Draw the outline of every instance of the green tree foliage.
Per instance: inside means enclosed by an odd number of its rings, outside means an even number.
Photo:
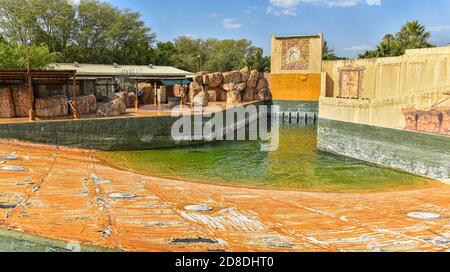
[[[255,48],[244,60],[244,66],[247,66],[253,69],[257,70],[261,72],[270,72],[271,68],[271,58],[263,55],[263,49],[261,48]]]
[[[78,5],[72,5],[66,0],[0,0],[0,31],[6,42],[19,44],[44,45],[52,52],[60,52],[60,61],[73,62],[109,63],[116,62],[124,64],[148,64],[152,57],[150,50],[156,39],[155,35],[143,22],[139,13],[118,9],[112,5],[95,0],[81,0]]]
[[[55,61],[58,57],[58,53],[50,53],[46,46],[33,46],[29,47],[22,44],[17,45],[17,44],[12,45],[4,43],[0,43],[0,69],[28,69],[28,60],[31,69],[43,69],[47,68],[49,64]]]
[[[246,66],[250,66],[255,69],[267,72],[270,68],[270,58],[263,56],[263,51],[253,46],[251,41],[244,39],[239,40],[195,39],[189,37],[183,36],[178,38],[170,46],[169,42],[162,44],[158,44],[154,51],[156,58],[155,64],[161,65],[165,64],[169,64],[184,70],[193,71],[218,71],[222,72],[240,69]]]
[[[171,42],[160,42],[155,45],[156,36],[143,22],[139,13],[126,10],[121,10],[107,3],[96,0],[82,0],[75,5],[66,0],[0,0],[0,41],[7,49],[11,45],[17,45],[22,51],[24,44],[32,46],[32,50],[42,50],[43,64],[56,56],[60,62],[101,63],[111,63],[145,65],[149,64],[174,66],[178,68],[194,72],[203,70],[212,71],[227,71],[240,69],[246,65],[261,71],[268,71],[270,67],[270,58],[264,56],[262,50],[253,46],[251,41],[244,39],[239,40],[195,39],[188,37],[180,37]],[[10,67],[22,67],[23,63],[19,59],[16,65],[9,64]],[[50,57],[44,54],[46,48]]]
[[[425,27],[417,21],[408,21],[401,29],[399,32],[394,35],[390,34],[385,35],[380,43],[375,50],[369,50],[358,56],[361,58],[387,57],[398,56],[403,55],[407,49],[411,49],[424,48],[435,47],[429,41],[431,36],[430,32],[427,32]]]
[[[334,48],[330,47],[327,41],[325,39],[323,46],[322,59],[325,60],[344,60],[347,58],[337,56],[337,55],[334,50]]]
[[[150,49],[152,50],[151,55],[153,56],[152,59],[152,64],[160,65],[165,66],[172,66],[174,65],[173,60],[176,53],[176,49],[175,44],[169,41],[167,42],[158,42],[156,46],[157,47]]]

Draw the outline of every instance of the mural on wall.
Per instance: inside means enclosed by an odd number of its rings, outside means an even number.
[[[362,98],[362,72],[365,68],[356,68],[348,67],[340,70],[340,92],[339,97],[344,98]]]
[[[405,129],[408,130],[429,133],[444,135],[450,136],[450,102],[450,92],[443,95],[449,96],[442,100],[437,102],[428,109],[417,109],[413,106],[403,109],[402,110],[406,123]]]
[[[310,39],[300,38],[294,39],[287,39],[282,41],[282,70],[309,70],[310,50]]]

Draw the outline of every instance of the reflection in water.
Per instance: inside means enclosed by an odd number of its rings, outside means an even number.
[[[316,151],[316,127],[300,127],[296,125],[282,125],[280,132],[280,146],[277,151],[268,153],[260,151],[261,142],[249,141],[240,141],[224,142],[202,146],[172,149],[126,152],[111,152],[101,153],[100,157],[116,166],[144,174],[162,177],[202,182],[282,189],[291,189],[332,192],[337,191],[365,191],[411,189],[434,183],[433,181],[405,173],[368,164],[350,159],[323,153]]]

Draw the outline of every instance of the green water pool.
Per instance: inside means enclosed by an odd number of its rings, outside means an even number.
[[[280,145],[278,150],[273,152],[261,152],[260,147],[261,143],[256,141],[237,141],[216,143],[193,147],[144,151],[122,152],[103,152],[98,154],[99,158],[117,167],[146,175],[190,181],[248,187],[327,192],[338,192],[400,190],[415,189],[434,184],[432,180],[346,158],[318,152],[316,148],[317,130],[313,127],[285,124],[280,127]]]

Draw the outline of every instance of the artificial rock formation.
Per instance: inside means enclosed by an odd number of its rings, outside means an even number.
[[[130,93],[124,92],[118,92],[120,93],[116,93],[115,96],[121,98],[125,102],[126,106],[126,108],[133,108],[135,107],[136,95],[134,92],[128,92]],[[147,98],[146,98],[142,100],[147,100]],[[115,98],[111,100],[115,100]],[[111,102],[110,100],[109,102]],[[150,104],[149,102],[148,104]]]
[[[248,68],[244,68],[239,71],[232,71],[224,73],[212,73],[202,72],[195,74],[193,83],[190,86],[189,101],[193,102],[198,95],[204,96],[202,93],[203,91],[208,94],[209,102],[222,101],[227,101],[228,104],[234,104],[242,102],[248,102],[258,100],[268,101],[272,98],[269,87],[269,84],[263,73],[261,73],[256,70],[251,70]]]
[[[12,96],[14,103],[15,109],[15,113],[16,117],[28,117],[29,115],[30,108],[32,101],[31,95],[28,89],[28,87],[24,86],[26,87],[20,87],[12,89]]]
[[[65,96],[53,96],[46,98],[40,98],[36,99],[35,103],[36,111],[36,117],[51,118],[69,115],[69,99]]]
[[[126,114],[127,105],[123,97],[115,96],[115,99],[113,99],[109,102],[99,103],[98,106],[98,110],[97,115],[104,117],[111,117],[120,116]]]
[[[95,96],[93,95],[87,95],[89,96],[85,96],[79,97],[77,99],[77,109],[79,114],[83,115],[88,114],[92,114],[97,112],[97,101]]]
[[[153,89],[154,89],[153,85],[149,83],[139,83],[138,85],[138,89],[143,91],[143,93],[139,98],[139,103],[142,105],[146,105],[153,104],[154,100],[154,93]]]
[[[208,93],[203,91],[204,92],[200,92],[194,99],[193,102],[193,106],[196,107],[204,107],[208,106],[209,98],[209,97]]]
[[[0,118],[11,118],[16,117],[14,103],[12,95],[11,89],[7,88],[0,88]]]

